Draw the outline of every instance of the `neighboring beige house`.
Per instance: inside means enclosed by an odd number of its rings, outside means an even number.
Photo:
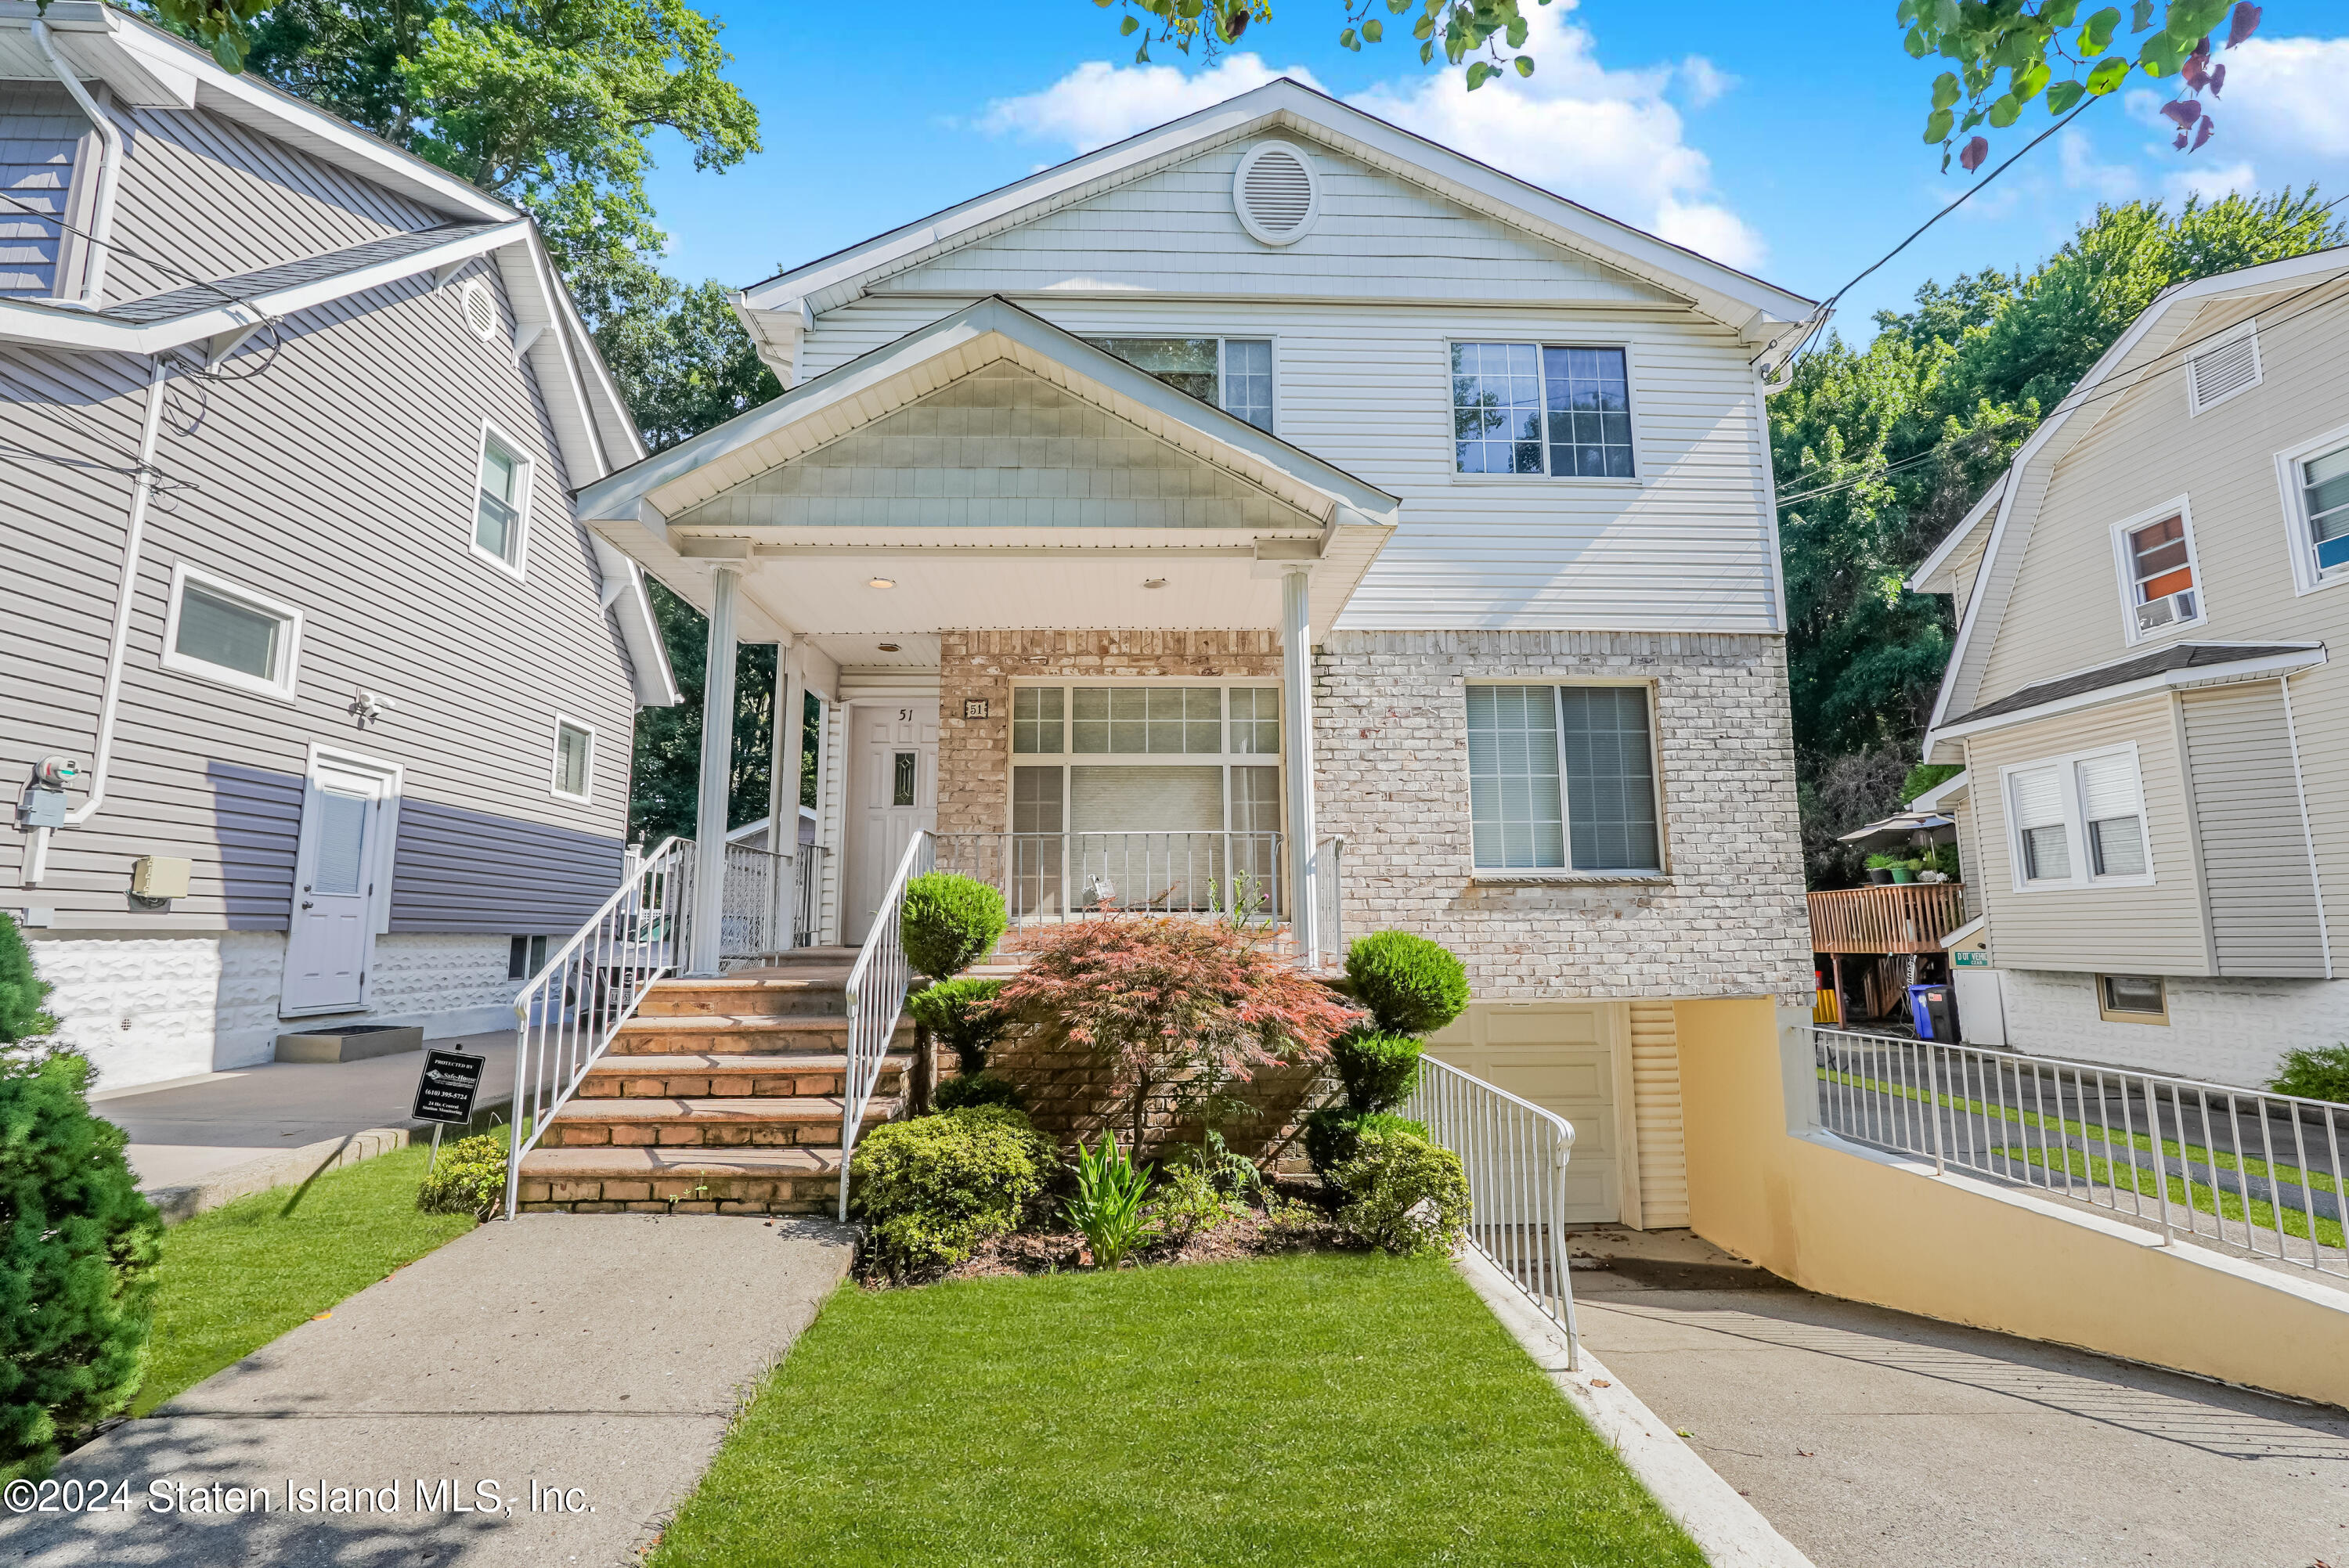
[[[1380,925],[1419,930],[1464,956],[1476,1000],[1438,1047],[1458,1064],[1570,1117],[1578,1131],[1568,1181],[1578,1218],[1686,1223],[1677,1053],[1699,1026],[1775,1051],[1775,998],[1809,999],[1763,366],[1798,334],[1815,305],[1283,80],[746,289],[737,305],[787,391],[736,419],[582,489],[580,519],[712,616],[713,636],[782,644],[790,677],[825,700],[819,944],[864,944],[911,834],[934,830],[940,865],[996,879],[1025,923],[1093,905],[1203,911],[1235,881],[1268,897],[1309,953]]]
[[[1930,802],[1956,815],[1978,922],[1961,932],[1960,1005],[1969,1039],[2249,1086],[2265,1083],[2286,1049],[2349,1039],[2349,991],[2337,987],[2335,945],[2349,923],[2349,688],[2327,650],[2348,636],[2349,452],[2349,250],[2335,249],[2173,287],[2140,317],[2041,428],[2010,469],[1911,578],[1912,589],[1955,595],[1961,629],[1926,742],[1927,759],[1966,765]]]

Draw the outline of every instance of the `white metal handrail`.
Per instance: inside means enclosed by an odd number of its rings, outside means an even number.
[[[1316,928],[1319,951],[1313,956],[1317,965],[1342,966],[1347,954],[1343,931],[1342,859],[1347,841],[1342,835],[1331,835],[1319,840],[1315,879],[1315,893],[1319,916]]]
[[[547,1120],[569,1098],[656,980],[679,969],[688,950],[694,849],[693,841],[671,838],[659,845],[629,871],[619,887],[516,995],[517,1037],[505,1210],[510,1220],[516,1213],[522,1161],[543,1132]]]
[[[1460,1156],[1471,1194],[1468,1242],[1517,1284],[1535,1306],[1566,1334],[1569,1348],[1569,1369],[1578,1369],[1579,1352],[1567,1242],[1565,1178],[1576,1132],[1567,1119],[1435,1058],[1423,1057],[1415,1087],[1398,1113],[1426,1125],[1434,1142]]]
[[[845,986],[848,1024],[839,1173],[839,1219],[847,1220],[851,1161],[857,1134],[899,1021],[913,974],[903,945],[901,914],[907,882],[936,866],[936,835],[927,830],[915,830],[878,908]]]
[[[2328,1274],[2349,1275],[2349,1256],[2343,1245],[2344,1143],[2349,1143],[2349,1106],[2202,1081],[1966,1045],[1811,1027],[1821,1125],[1854,1141],[1930,1159],[1939,1171],[1954,1169],[2036,1189],[2154,1223],[2167,1243],[2183,1233]]]
[[[818,921],[823,861],[830,852],[830,847],[819,844],[801,844],[795,863],[796,888],[790,945],[796,948],[813,945]]]
[[[726,852],[726,873],[721,903],[720,958],[747,959],[768,954],[786,945],[775,937],[775,892],[785,872],[784,857],[766,850],[744,844],[729,844]]]
[[[1272,920],[1284,913],[1280,832],[1213,830],[1134,830],[1057,832],[964,832],[938,835],[938,866],[985,882],[1002,892],[1014,928],[1081,921],[1105,908],[1141,913],[1238,914]]]

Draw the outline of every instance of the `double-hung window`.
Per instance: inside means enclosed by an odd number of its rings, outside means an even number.
[[[2130,746],[2040,761],[2004,769],[2017,890],[2150,882],[2152,879],[2137,752]]]
[[[1649,692],[1644,686],[1472,684],[1466,692],[1473,864],[1479,871],[1659,873],[1662,867]]]
[[[2292,530],[2296,579],[2303,590],[2349,577],[2349,430],[2339,430],[2304,448],[2278,456],[2279,478]]]
[[[303,617],[299,610],[181,562],[174,567],[171,583],[161,662],[164,667],[227,686],[285,700],[294,698]]]
[[[471,548],[478,553],[518,576],[523,571],[532,465],[514,444],[504,438],[484,423],[477,476]]]
[[[1455,471],[1465,474],[1547,475],[1553,477],[1631,479],[1635,469],[1627,350],[1620,347],[1561,346],[1500,342],[1461,343],[1452,345],[1452,397]]]
[[[1088,341],[1181,391],[1223,409],[1268,433],[1273,429],[1272,346],[1270,340],[1208,337],[1172,338],[1105,337]]]
[[[585,803],[591,799],[594,733],[589,726],[558,716],[555,727],[552,790],[556,797]]]
[[[2125,626],[2127,640],[2133,644],[2147,636],[2201,623],[2205,616],[2189,509],[2183,497],[2153,511],[2114,526],[2114,546],[2128,617]]]

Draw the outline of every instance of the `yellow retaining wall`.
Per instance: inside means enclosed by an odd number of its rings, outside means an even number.
[[[2074,1346],[2335,1405],[2349,1406],[2349,1292],[2189,1244],[2161,1246],[2158,1233],[2074,1211],[2016,1191],[1866,1150],[1809,1130],[1815,1091],[1807,1038],[1781,1039],[1780,1016],[1769,998],[1676,1003],[1692,1226],[1707,1240],[1811,1290],[1930,1316]]]

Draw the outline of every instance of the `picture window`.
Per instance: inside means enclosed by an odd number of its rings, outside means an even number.
[[[1527,343],[1461,343],[1452,346],[1452,394],[1455,472],[1629,479],[1636,476],[1626,350],[1619,347],[1547,346]]]

